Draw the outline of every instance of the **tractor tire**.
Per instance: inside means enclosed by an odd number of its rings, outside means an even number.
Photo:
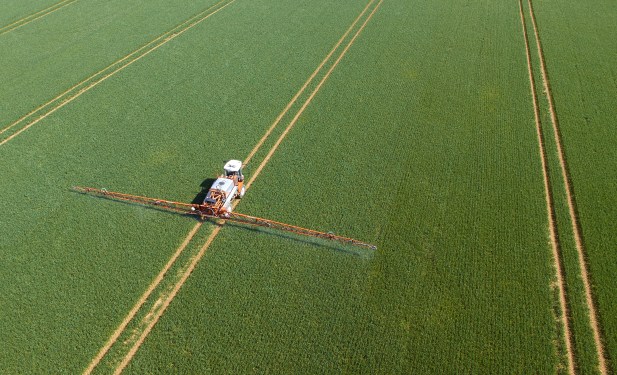
[[[243,186],[237,197],[238,197],[238,199],[244,198],[243,197],[245,194],[245,187]]]

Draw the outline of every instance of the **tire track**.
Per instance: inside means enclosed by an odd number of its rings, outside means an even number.
[[[539,34],[532,2],[531,0],[527,0],[529,8],[529,14],[532,22],[540,63],[544,90],[548,103],[554,138],[556,144],[562,178],[565,187],[569,214],[572,225],[572,231],[574,235],[581,275],[585,291],[586,303],[589,310],[589,322],[592,329],[595,343],[598,362],[598,369],[601,374],[607,374],[607,367],[604,349],[593,294],[591,288],[590,278],[587,265],[585,250],[581,234],[581,230],[571,185],[571,179],[562,145],[558,119],[555,108],[553,97],[546,67],[546,63]]]
[[[86,369],[83,374],[90,374],[105,356],[120,337],[128,325],[135,317],[138,313],[140,309],[159,285],[163,282],[164,277],[194,236],[198,229],[202,226],[203,222],[199,222],[195,226],[184,239],[181,246],[177,249],[172,257],[130,311]],[[323,68],[350,33],[375,0],[370,0],[365,7],[330,51],[286,106],[266,132],[250,152],[243,163],[247,164],[263,145],[266,140],[299,98]],[[219,232],[221,227],[217,226],[205,242],[208,246],[204,245],[200,250],[196,257],[197,261],[202,257],[209,245]],[[158,302],[146,316],[150,322],[156,312],[166,309],[166,305],[161,306]],[[170,292],[175,296],[175,287]],[[254,180],[255,176],[249,180],[249,183]],[[234,202],[234,206],[239,202]],[[190,267],[189,275],[192,270]],[[148,332],[152,329],[149,327]],[[181,276],[181,280],[185,276]]]
[[[568,373],[574,375],[575,371],[575,360],[572,347],[572,338],[568,316],[568,309],[563,272],[563,262],[561,258],[559,245],[556,230],[554,202],[552,197],[547,160],[546,151],[542,129],[539,106],[536,91],[536,85],[533,73],[532,62],[526,23],[524,15],[522,0],[519,0],[519,8],[525,43],[527,65],[534,110],[534,117],[539,148],[542,170],[550,240],[554,266],[556,274],[561,312],[561,324],[563,328],[568,362]]]
[[[246,188],[248,189],[270,159],[280,144],[292,128],[326,81],[352,45],[368,23],[384,0],[380,0],[368,17],[344,49],[337,59],[302,106],[266,156],[264,160],[256,170],[253,175],[252,179],[248,181]]]
[[[55,12],[65,7],[74,3],[79,0],[62,0],[62,1],[42,10],[35,13],[27,16],[10,24],[0,28],[0,36],[15,30],[30,23],[39,19]]]
[[[190,18],[152,41],[127,55],[112,64],[73,86],[53,99],[35,109],[1,130],[0,135],[21,123],[26,122],[26,124],[9,136],[0,141],[0,147],[63,107],[106,80],[169,42],[223,9],[237,0],[222,0],[195,16]]]
[[[296,102],[297,100],[304,92],[309,85],[318,74],[331,57],[339,47],[355,26],[363,15],[364,15],[374,1],[375,0],[371,0],[338,41],[328,54],[305,82],[298,92],[294,96],[284,109],[279,115],[254,148],[244,160],[244,164],[247,164],[254,156],[261,146]]]
[[[209,247],[220,231],[223,226],[221,225],[215,228],[197,254],[192,260],[189,266],[175,285],[170,295],[166,296],[162,304],[153,315],[152,319],[114,372],[114,374],[120,374],[135,355],[139,348],[177,294]],[[384,1],[380,0],[359,29],[343,50],[337,59],[299,110],[285,130],[280,136],[260,165],[257,170],[249,180],[246,186],[247,190],[251,184],[252,184],[269,161],[274,153],[305,110],[352,45]],[[366,10],[375,0],[370,0]],[[234,209],[239,202],[235,201],[234,205]],[[363,12],[358,19],[362,16]]]
[[[163,279],[176,260],[184,250],[198,230],[201,226],[203,222],[198,222],[191,230],[182,243],[176,250],[172,257],[168,261],[163,268],[149,286],[145,292],[129,312],[129,313],[113,333],[108,340],[93,359],[84,372],[84,374],[91,374],[94,369],[100,362],[125,329],[132,319],[151,294]]]
[[[36,108],[9,125],[1,129],[0,130],[0,134],[5,132],[28,119],[44,109],[59,101],[64,97],[89,82],[134,56],[139,56],[139,53],[156,43],[167,37],[177,30],[181,30],[183,26],[190,24],[193,21],[227,0],[222,0],[211,6],[205,10],[177,25],[171,29],[134,51],[81,81],[44,104]]]

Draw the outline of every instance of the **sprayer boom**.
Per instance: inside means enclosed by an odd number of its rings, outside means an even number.
[[[170,211],[182,214],[199,216],[202,220],[208,218],[216,218],[240,223],[253,226],[259,226],[294,233],[300,235],[313,237],[336,241],[341,243],[364,247],[375,250],[376,246],[354,239],[291,225],[267,219],[231,212],[231,206],[226,203],[231,197],[226,196],[224,191],[210,189],[208,195],[203,204],[189,204],[185,203],[109,191],[105,189],[99,189],[88,187],[82,187],[76,186],[71,189],[77,192],[101,197],[109,199],[149,206],[153,206],[164,211]],[[234,194],[240,194],[240,190]]]

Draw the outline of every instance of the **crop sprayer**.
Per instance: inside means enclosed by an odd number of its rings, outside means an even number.
[[[108,191],[104,189],[74,186],[73,190],[82,193],[138,204],[155,206],[160,209],[188,215],[195,215],[204,220],[210,218],[228,220],[248,225],[265,227],[290,232],[301,235],[336,241],[341,243],[364,247],[375,250],[376,246],[354,239],[291,225],[267,219],[232,212],[234,199],[240,199],[245,195],[244,177],[242,170],[242,162],[238,160],[230,160],[224,166],[224,173],[215,180],[209,189],[202,203],[198,204],[191,204]]]

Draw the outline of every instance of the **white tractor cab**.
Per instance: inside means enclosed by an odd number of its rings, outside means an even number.
[[[238,160],[229,160],[224,166],[224,173],[217,178],[211,186],[203,202],[204,205],[212,208],[214,212],[232,212],[232,203],[234,198],[241,198],[245,195],[244,176],[242,173],[242,162]]]

